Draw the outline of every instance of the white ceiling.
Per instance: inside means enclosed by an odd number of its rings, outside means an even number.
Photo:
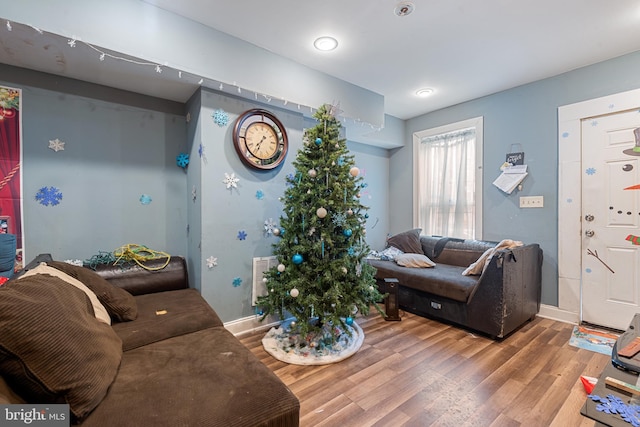
[[[307,66],[382,95],[385,100],[385,113],[405,119],[636,51],[640,50],[640,0],[443,0],[437,1],[413,0],[414,12],[402,18],[393,14],[399,0],[325,0],[321,1],[261,0],[143,0],[148,3],[209,26]],[[180,101],[192,94],[197,86],[170,77],[169,73],[158,74],[154,80],[131,74],[136,72],[124,62],[115,61],[113,69],[97,68],[86,62],[87,46],[79,43],[76,49],[67,49],[68,38],[36,33],[32,28],[17,25],[10,31],[0,27],[0,62]],[[333,52],[318,52],[312,47],[313,40],[320,35],[331,35],[339,40],[339,47]],[[425,86],[436,91],[428,98],[417,98],[414,93]]]
[[[415,8],[411,14],[399,18],[394,12],[399,0],[333,0],[311,1],[271,0],[266,1],[210,0],[143,0],[148,3],[199,22],[320,71],[383,95],[386,113],[404,119],[555,75],[635,51],[640,50],[640,2],[636,0],[411,0]],[[313,39],[322,35],[331,35],[339,40],[339,48],[332,52],[316,52],[312,46]],[[414,92],[423,87],[434,88],[434,94],[427,98],[417,98]]]

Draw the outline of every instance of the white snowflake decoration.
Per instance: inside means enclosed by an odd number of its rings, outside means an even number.
[[[61,151],[65,149],[65,142],[62,141],[57,138],[53,140],[49,140],[49,148],[56,152]]]
[[[316,230],[315,227],[311,227],[311,228],[308,233],[309,236],[313,236]]]
[[[229,121],[229,115],[224,111],[220,109],[218,109],[212,113],[212,116],[214,121],[218,126],[222,127],[227,125]]]
[[[332,215],[334,225],[338,227],[342,227],[346,225],[346,214],[344,213],[336,213]]]
[[[239,178],[235,177],[235,173],[233,173],[229,174],[225,173],[225,178],[222,182],[226,185],[226,189],[237,188],[237,183],[239,182]]]
[[[212,256],[210,256],[210,257],[206,259],[207,267],[210,269],[217,265],[217,258]]]
[[[265,235],[269,236],[273,235],[274,231],[276,227],[276,224],[272,218],[267,219],[269,220],[264,221],[264,231]]]

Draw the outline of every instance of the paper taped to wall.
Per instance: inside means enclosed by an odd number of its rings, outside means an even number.
[[[528,174],[527,171],[527,165],[518,165],[505,168],[501,175],[492,183],[497,187],[504,192],[510,195],[516,187],[521,183]]]

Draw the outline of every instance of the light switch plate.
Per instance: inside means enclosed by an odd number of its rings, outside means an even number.
[[[519,200],[520,202],[520,208],[542,208],[544,205],[544,197],[542,196],[521,196]]]

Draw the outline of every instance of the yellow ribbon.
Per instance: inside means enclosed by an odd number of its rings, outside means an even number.
[[[114,263],[115,265],[121,260],[137,262],[136,263],[146,270],[153,271],[164,269],[170,261],[170,255],[165,252],[152,250],[143,245],[133,244],[128,244],[120,247],[113,252],[117,259]],[[143,263],[154,259],[164,258],[162,257],[166,257],[166,262],[161,266],[153,268],[144,265]]]

